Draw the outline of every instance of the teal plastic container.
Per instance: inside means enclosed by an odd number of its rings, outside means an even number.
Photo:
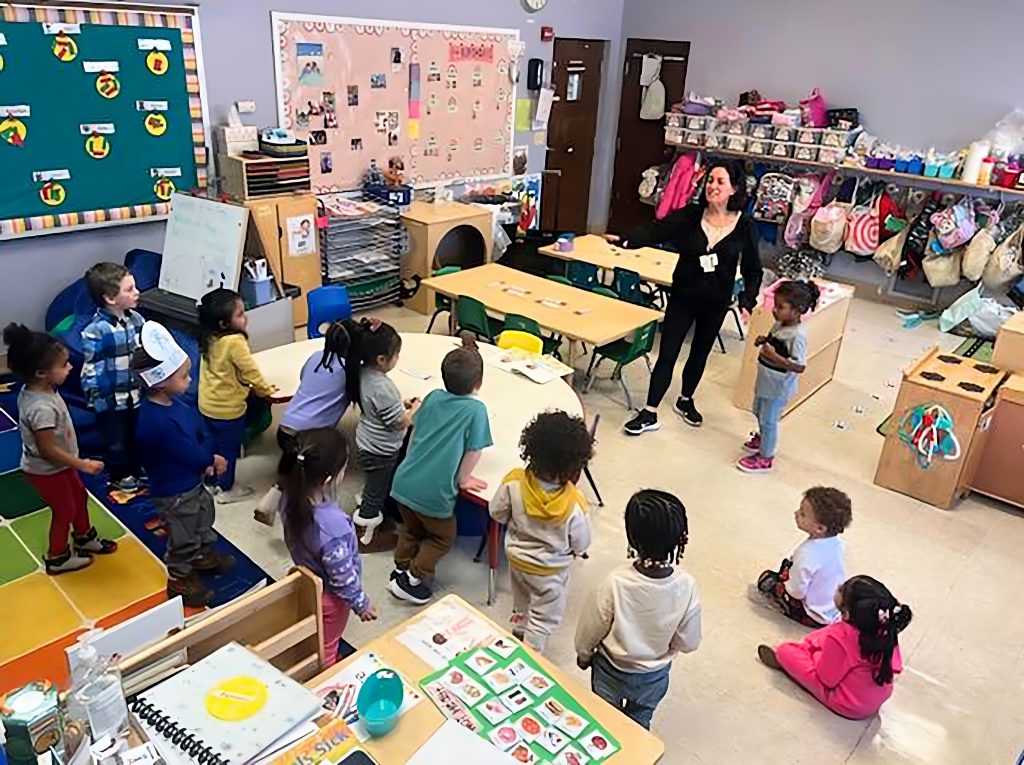
[[[386,735],[395,727],[399,716],[399,710],[402,704],[404,691],[401,679],[395,672],[389,669],[382,669],[369,676],[363,683],[357,697],[357,711],[369,734],[374,737]]]

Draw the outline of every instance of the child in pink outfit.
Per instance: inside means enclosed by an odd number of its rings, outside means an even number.
[[[810,633],[803,641],[782,643],[774,650],[765,644],[758,647],[761,662],[774,669],[780,669],[834,713],[850,719],[865,719],[876,714],[884,702],[892,695],[894,675],[903,671],[897,635],[911,622],[911,607],[899,603],[883,584],[868,576],[856,576],[844,583],[836,592],[836,605],[842,614],[842,620]]]

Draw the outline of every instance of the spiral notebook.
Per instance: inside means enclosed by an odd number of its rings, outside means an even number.
[[[130,710],[138,723],[165,756],[169,765],[196,763],[203,765],[243,765],[254,760],[314,718],[320,712],[321,702],[318,697],[251,652],[236,643],[230,643],[194,665],[139,695],[130,705]]]

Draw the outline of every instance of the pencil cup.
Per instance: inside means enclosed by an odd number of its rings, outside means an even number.
[[[403,687],[401,679],[392,669],[381,669],[369,676],[364,682],[357,696],[357,711],[369,734],[374,737],[386,735],[396,726],[403,699]]]

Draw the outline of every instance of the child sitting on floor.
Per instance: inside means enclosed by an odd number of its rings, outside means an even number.
[[[591,682],[593,691],[642,726],[649,729],[654,711],[667,692],[671,663],[676,653],[696,651],[701,639],[701,607],[696,582],[688,572],[674,567],[681,559],[688,541],[688,526],[685,508],[678,498],[663,491],[643,490],[633,495],[626,508],[625,523],[628,544],[637,559],[613,570],[586,602],[580,616],[575,639],[578,666],[582,669],[592,668]]]
[[[278,390],[264,379],[251,353],[246,332],[247,320],[241,295],[232,290],[220,287],[203,296],[199,310],[201,359],[199,386],[199,408],[213,437],[216,452],[224,457],[228,465],[218,480],[220,490],[215,499],[222,504],[243,501],[253,493],[252,487],[235,485],[236,462],[240,458],[245,433],[247,405],[250,392],[262,398],[269,398]]]
[[[490,503],[490,514],[498,522],[507,525],[505,545],[509,565],[513,597],[512,632],[540,651],[544,650],[548,638],[560,625],[565,611],[570,565],[574,557],[583,555],[590,544],[590,527],[585,513],[586,501],[575,485],[583,469],[593,456],[593,439],[583,420],[561,411],[541,413],[524,429],[520,442],[521,454],[527,468],[510,471]]]
[[[840,614],[834,602],[834,593],[845,579],[844,546],[839,536],[852,522],[852,507],[849,497],[837,488],[813,487],[806,491],[798,509],[794,515],[796,526],[808,536],[795,550],[791,559],[784,560],[779,572],[764,571],[757,581],[757,594],[765,596],[789,618],[810,627],[819,627],[839,620]]]
[[[769,334],[755,339],[755,345],[760,347],[754,395],[753,411],[758,421],[759,430],[743,446],[750,453],[736,464],[740,470],[749,473],[764,473],[772,470],[778,439],[778,427],[785,406],[797,391],[797,376],[805,371],[807,358],[807,341],[805,329],[801,325],[802,316],[816,308],[819,297],[819,288],[812,282],[785,281],[775,290],[773,313],[775,322]]]
[[[93,555],[113,553],[117,548],[116,542],[99,538],[89,519],[86,491],[77,471],[95,475],[103,470],[103,462],[79,458],[76,434],[70,414],[57,389],[66,379],[71,369],[67,348],[49,334],[33,331],[24,325],[12,323],[3,330],[3,340],[8,345],[7,364],[23,385],[17,397],[22,453],[20,467],[27,480],[51,508],[48,551],[44,559],[47,574],[54,575],[79,570],[91,564]],[[73,531],[73,545],[69,545],[69,533]]]
[[[84,358],[81,374],[82,388],[96,416],[96,425],[101,437],[106,470],[112,485],[118,490],[131,491],[139,488],[139,467],[135,452],[135,431],[141,394],[137,380],[129,371],[131,356],[139,345],[139,337],[144,319],[136,310],[140,294],[130,271],[123,265],[105,262],[92,266],[85,274],[86,287],[98,309],[82,334],[82,349]]]
[[[199,414],[180,399],[190,386],[191,361],[166,329],[156,322],[147,321],[141,332],[142,345],[133,355],[131,368],[147,389],[139,410],[137,438],[141,462],[147,471],[152,499],[164,522],[167,544],[165,559],[168,575],[167,593],[169,598],[181,596],[185,606],[196,607],[208,606],[214,594],[199,577],[199,573],[228,570],[235,563],[232,556],[217,553],[214,547],[217,537],[214,531],[215,503],[204,482],[224,472],[227,461],[218,454]]]
[[[869,576],[855,576],[843,584],[835,593],[836,607],[842,612],[842,620],[812,632],[800,642],[785,642],[773,649],[765,644],[758,647],[759,658],[766,666],[781,670],[834,713],[850,719],[865,719],[876,714],[893,692],[894,676],[902,671],[902,660],[897,637],[911,622],[912,614],[909,606],[899,603],[885,586]]]
[[[343,436],[333,428],[302,431],[296,436],[294,448],[284,452],[279,463],[279,481],[284,490],[281,507],[285,541],[294,562],[309,569],[322,580],[323,635],[325,651],[324,667],[336,663],[339,643],[351,611],[355,611],[362,621],[376,620],[377,613],[363,587],[361,566],[355,529],[351,519],[331,497],[331,485],[341,481],[347,460],[347,445]]]
[[[360,363],[358,388],[361,415],[356,431],[355,442],[364,476],[364,486],[360,506],[352,521],[363,530],[361,542],[365,545],[370,543],[375,529],[384,522],[384,512],[406,434],[420,403],[417,399],[403,400],[397,386],[387,374],[397,365],[402,345],[401,337],[394,328],[378,319],[363,319],[359,325],[356,343]]]
[[[299,385],[281,418],[277,434],[277,442],[283,453],[293,448],[298,433],[307,430],[336,427],[352,401],[358,398],[358,374],[347,374],[349,368],[356,369],[351,363],[354,349],[353,335],[357,328],[355,322],[345,320],[331,323],[324,334],[324,349],[312,354],[302,366]],[[275,523],[281,496],[280,486],[275,485],[263,496],[253,513],[256,520],[267,525]]]
[[[475,395],[483,381],[483,360],[472,342],[464,339],[465,346],[450,351],[443,360],[441,370],[445,389],[433,391],[426,396],[416,416],[407,455],[395,474],[391,496],[398,502],[403,524],[394,554],[395,566],[387,589],[396,597],[421,606],[429,601],[433,593],[424,580],[434,575],[437,563],[450,550],[456,535],[455,503],[460,490],[474,491],[486,488],[486,482],[472,476],[483,449],[493,445],[486,406]]]

